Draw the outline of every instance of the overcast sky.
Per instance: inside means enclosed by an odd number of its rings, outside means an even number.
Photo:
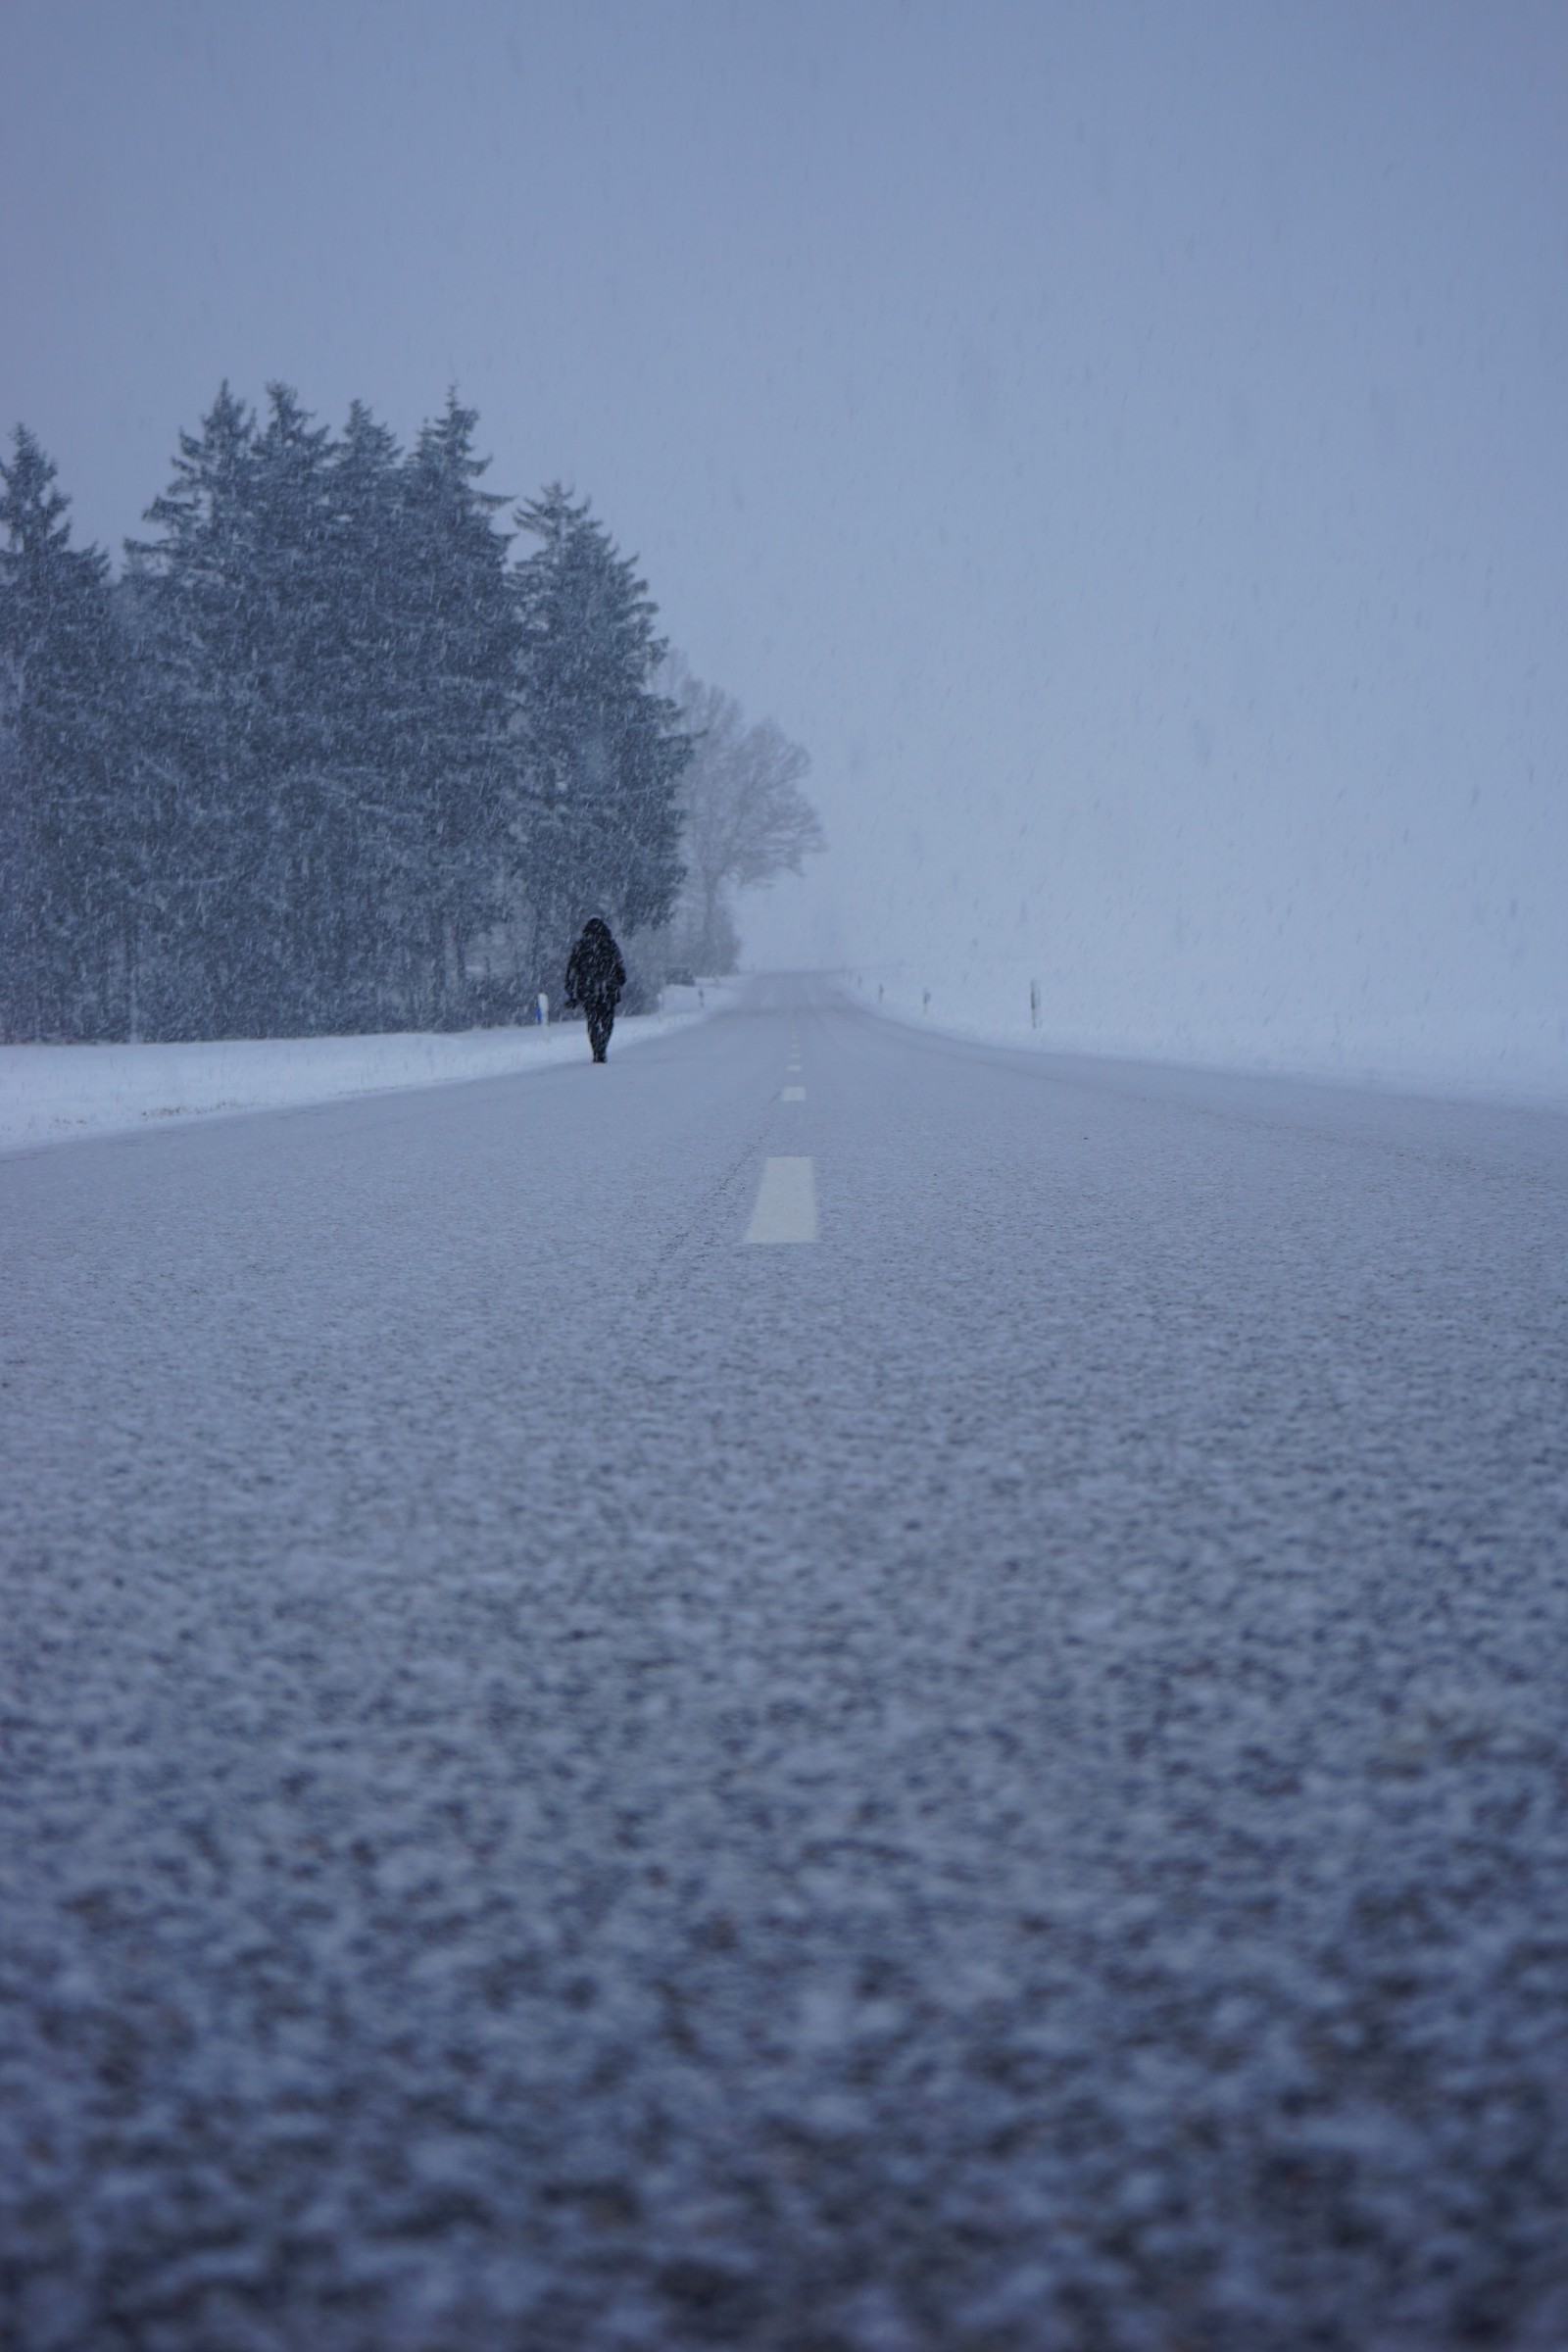
[[[524,496],[558,475],[594,498],[696,668],[807,743],[833,849],[808,887],[777,892],[749,929],[760,956],[1038,966],[1064,1029],[1156,1042],[1274,1021],[1277,1035],[1509,1038],[1568,1057],[1568,8],[1495,0],[1212,5],[519,5],[516,0],[6,0],[0,36],[0,424],[27,421],[57,460],[80,534],[119,548],[223,377],[253,401],[278,376],[334,423],[361,395],[407,439],[453,385],[479,411],[493,486]]]

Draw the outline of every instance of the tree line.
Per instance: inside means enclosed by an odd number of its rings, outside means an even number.
[[[317,425],[288,387],[272,386],[260,418],[224,388],[197,433],[181,435],[172,477],[116,580],[101,550],[74,548],[54,466],[23,427],[0,480],[0,1032],[14,1039],[198,1038],[465,1026],[524,1018],[541,989],[557,995],[569,938],[592,911],[631,938],[734,956],[717,915],[726,889],[759,879],[756,810],[745,853],[688,875],[681,836],[714,772],[720,738],[694,704],[706,691],[666,661],[647,587],[589,508],[556,485],[514,510],[508,531],[473,446],[477,416],[453,398],[408,451],[359,403],[339,435]],[[791,746],[797,825],[774,833],[771,872],[820,843],[798,782],[806,758]]]

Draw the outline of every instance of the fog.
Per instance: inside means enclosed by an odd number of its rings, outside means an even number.
[[[1568,1085],[1568,20],[1553,6],[875,7],[324,6],[29,5],[8,9],[0,166],[0,426],[29,423],[58,463],[78,533],[119,549],[223,377],[249,400],[282,377],[327,421],[363,397],[406,439],[457,384],[507,493],[568,482],[641,560],[666,630],[692,664],[809,747],[829,854],[747,908],[746,952],[760,963],[845,962],[961,1018],[1014,1020],[1036,979],[1046,1032],[1071,1044]]]

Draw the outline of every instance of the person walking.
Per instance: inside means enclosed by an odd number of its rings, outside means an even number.
[[[604,1062],[620,992],[626,983],[626,972],[616,944],[607,923],[597,916],[589,919],[572,949],[565,971],[565,998],[568,1007],[580,1004],[585,1014],[594,1062]]]

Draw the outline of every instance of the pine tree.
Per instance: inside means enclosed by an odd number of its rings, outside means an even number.
[[[112,606],[107,558],[97,549],[72,550],[67,498],[55,487],[56,469],[27,429],[17,427],[11,463],[0,462],[0,517],[8,542],[0,552],[0,774],[5,796],[0,820],[0,970],[4,973],[0,1022],[6,1034],[36,1039],[123,1035],[134,1029],[139,918],[145,856],[135,785],[130,670]]]
[[[490,462],[473,456],[472,438],[477,416],[451,396],[441,416],[424,426],[405,469],[406,533],[403,556],[409,676],[414,684],[406,775],[418,829],[431,991],[425,1016],[441,1026],[468,1016],[468,947],[500,912],[496,889],[518,756],[511,725],[522,631],[506,565],[508,539],[491,520],[505,500],[476,486]]]
[[[181,433],[171,486],[147,511],[161,537],[127,545],[149,651],[156,668],[151,734],[153,756],[170,791],[171,821],[161,836],[163,941],[156,985],[155,1034],[180,1036],[268,1034],[271,993],[264,973],[271,821],[265,679],[256,596],[255,420],[224,384],[197,435]]]
[[[332,988],[342,1028],[356,1030],[412,1026],[424,994],[423,840],[410,769],[420,685],[413,673],[410,574],[415,556],[402,456],[391,431],[356,401],[334,457],[330,510],[325,528],[330,551],[331,590],[321,648],[323,695],[334,719],[329,764],[342,839],[336,863],[329,955]]]
[[[518,725],[527,757],[526,888],[538,917],[541,984],[561,968],[568,939],[587,915],[598,912],[625,932],[665,921],[682,880],[676,788],[691,751],[672,707],[650,682],[665,648],[653,629],[656,611],[632,560],[619,557],[605,527],[557,484],[517,511],[517,520],[540,544],[514,573],[523,631]]]
[[[251,567],[246,589],[258,686],[258,723],[248,750],[264,766],[265,830],[253,878],[263,944],[252,974],[263,996],[256,1011],[271,1034],[310,1034],[341,1025],[336,993],[340,872],[354,856],[354,829],[333,770],[337,724],[324,647],[340,589],[333,561],[330,433],[311,420],[289,386],[269,386],[269,417],[256,439],[250,475]]]

